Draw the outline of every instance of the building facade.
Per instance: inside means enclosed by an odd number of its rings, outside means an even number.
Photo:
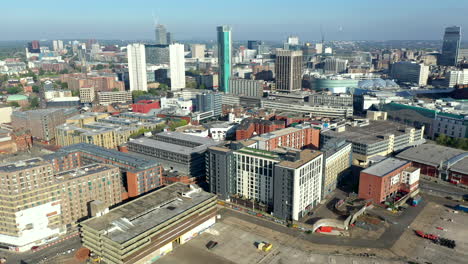
[[[276,89],[279,91],[284,91],[289,92],[297,90],[301,90],[302,86],[302,74],[303,68],[302,55],[302,51],[277,50],[276,53],[275,69],[276,79]]]
[[[137,90],[146,91],[148,90],[147,85],[146,60],[145,48],[145,44],[136,43],[127,45],[127,51],[129,74],[130,90],[133,91]]]
[[[442,53],[439,60],[439,65],[450,66],[456,66],[458,61],[458,53],[460,48],[461,34],[461,27],[457,26],[453,26],[451,27],[447,27],[445,30],[442,49]]]
[[[394,78],[401,82],[405,82],[414,83],[420,86],[424,86],[427,85],[429,74],[429,66],[410,61],[403,61],[392,64],[391,71],[391,78]]]
[[[130,91],[110,91],[106,92],[97,92],[97,101],[99,105],[107,106],[108,105],[115,103],[123,103],[123,104],[132,102],[132,92]]]
[[[257,97],[262,97],[263,95],[263,82],[261,81],[256,80],[240,79],[232,79],[232,77],[229,81],[230,88],[231,90],[231,94],[242,96]]]
[[[218,26],[217,29],[218,51],[218,55],[219,81],[218,89],[226,93],[230,93],[229,84],[229,80],[232,74],[232,42],[231,27],[227,26]]]
[[[170,61],[169,65],[170,69],[171,90],[178,90],[186,87],[185,78],[185,66],[184,49],[184,45],[176,43],[169,45],[169,53]]]
[[[350,169],[352,164],[352,144],[347,142],[344,140],[335,140],[333,141],[329,141],[326,145],[322,146],[320,150],[324,153],[324,166],[323,164],[324,170],[322,184],[322,200],[331,193],[341,184],[346,180],[350,173]]]

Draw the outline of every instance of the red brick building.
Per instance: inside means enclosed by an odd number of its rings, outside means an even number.
[[[319,149],[320,135],[320,130],[311,127],[306,125],[296,125],[298,126],[281,129],[271,132],[253,138],[251,139],[257,141],[259,148],[265,150],[270,151],[280,147],[286,147],[298,149],[309,148]]]
[[[285,128],[286,126],[284,121],[274,120],[274,121],[258,119],[244,119],[238,127],[236,131],[236,140],[243,140],[251,138],[253,136],[271,132],[281,129]]]
[[[360,172],[359,189],[359,198],[370,200],[374,203],[381,204],[387,201],[392,202],[398,200],[398,192],[403,193],[402,195],[416,191],[418,188],[420,172],[420,168],[413,167],[411,162],[394,158],[388,158]]]
[[[152,109],[159,109],[161,108],[160,103],[160,101],[154,100],[141,100],[136,103],[132,104],[132,111],[135,112],[143,113],[147,113]]]
[[[408,149],[398,154],[396,157],[404,160],[411,161],[414,167],[420,168],[421,174],[450,182],[454,184],[460,184],[468,186],[468,152],[458,149],[432,144],[425,144]]]

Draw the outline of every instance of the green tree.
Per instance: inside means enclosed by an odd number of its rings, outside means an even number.
[[[64,82],[61,82],[60,84],[62,89],[68,89],[68,83]]]
[[[446,135],[444,134],[440,134],[436,139],[437,144],[443,145],[447,145],[448,141],[448,139]]]
[[[59,72],[61,74],[68,74],[69,72],[69,70],[68,69],[64,69]]]
[[[41,68],[39,70],[39,76],[45,75],[45,71]]]
[[[197,88],[197,86],[196,82],[187,82],[186,85],[187,88]]]
[[[79,94],[79,90],[72,90],[71,93],[72,91],[72,96],[79,96],[80,92]]]
[[[15,102],[9,102],[9,105],[13,107],[20,107],[19,103],[14,101]]]
[[[38,97],[34,97],[30,99],[30,106],[31,108],[35,108],[39,107],[39,99]]]
[[[136,90],[134,91],[132,91],[132,98],[135,99],[139,97],[147,94],[147,92],[146,91]]]
[[[6,89],[8,94],[16,94],[20,92],[21,91],[23,90],[19,87],[15,86],[13,87],[9,87]]]
[[[170,88],[169,87],[168,85],[164,83],[160,83],[159,87],[158,88],[162,90],[166,90]]]
[[[203,84],[202,83],[199,87],[199,89],[206,89],[206,86]]]
[[[34,93],[39,93],[40,91],[40,86],[36,85],[34,85],[33,84],[32,89]]]
[[[117,88],[113,88],[112,91],[114,92],[118,92],[120,90]]]
[[[95,68],[96,70],[100,70],[104,69],[104,65],[100,64],[96,65]]]

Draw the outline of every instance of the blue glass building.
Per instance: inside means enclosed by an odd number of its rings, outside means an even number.
[[[458,54],[460,46],[461,36],[461,27],[457,26],[450,27],[446,27],[445,31],[442,49],[442,53],[438,64],[446,66],[456,66],[458,61]]]
[[[219,78],[219,90],[224,92],[229,93],[229,80],[231,76],[232,72],[232,44],[231,31],[231,27],[227,26],[218,26],[217,29],[218,51]]]

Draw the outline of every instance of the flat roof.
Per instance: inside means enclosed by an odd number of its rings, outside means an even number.
[[[33,168],[33,167],[47,165],[47,163],[43,162],[43,159],[38,157],[39,158],[34,158],[16,162],[11,163],[0,166],[0,172],[4,172],[8,173],[9,172],[13,172],[26,169]]]
[[[283,167],[286,167],[295,169],[300,167],[314,159],[323,154],[321,153],[323,152],[307,149],[305,150],[300,151],[300,159],[296,161],[292,161],[284,160],[277,164]]]
[[[161,137],[177,139],[182,141],[186,141],[194,143],[201,145],[209,145],[207,146],[218,144],[218,143],[213,140],[214,139],[202,137],[190,135],[179,132],[160,132],[154,136],[154,138]]]
[[[402,160],[390,157],[380,162],[375,164],[370,167],[363,170],[362,172],[377,176],[382,177],[399,168],[409,163],[408,161],[404,160]]]
[[[413,128],[413,127],[402,124],[389,121],[370,121],[369,125],[364,126],[360,127],[358,126],[354,127],[350,126],[346,126],[343,132],[332,131],[334,130],[323,131],[322,134],[333,137],[343,138],[353,143],[370,144],[382,141],[384,136],[391,134],[398,136],[405,134],[404,130],[408,128]]]
[[[252,140],[261,141],[265,141],[274,138],[283,136],[294,132],[301,131],[301,128],[289,127],[287,128],[286,128],[263,134],[262,134],[259,136],[253,137]]]
[[[204,191],[200,188],[194,187],[180,183],[175,183],[148,194],[110,210],[107,214],[84,221],[82,225],[93,229],[99,232],[103,232],[106,237],[117,243],[121,244],[176,217],[182,213],[216,196],[216,195]],[[181,194],[191,192],[188,196]]]
[[[111,165],[98,163],[87,165],[79,168],[62,172],[58,173],[54,176],[57,181],[64,181],[80,177],[84,177],[85,176],[97,173],[114,169],[119,169],[116,167]]]
[[[190,147],[171,143],[166,142],[155,139],[145,137],[141,137],[127,142],[128,145],[140,145],[150,147],[161,150],[169,152],[177,153],[178,154],[189,155],[193,153],[197,153],[201,152],[205,150],[209,147],[214,145],[216,145],[212,143],[208,145],[202,145],[194,147]]]
[[[467,152],[462,150],[434,144],[423,144],[416,147],[410,148],[396,155],[397,158],[413,161],[419,163],[428,165],[438,167],[441,163],[461,154],[465,153]]]

